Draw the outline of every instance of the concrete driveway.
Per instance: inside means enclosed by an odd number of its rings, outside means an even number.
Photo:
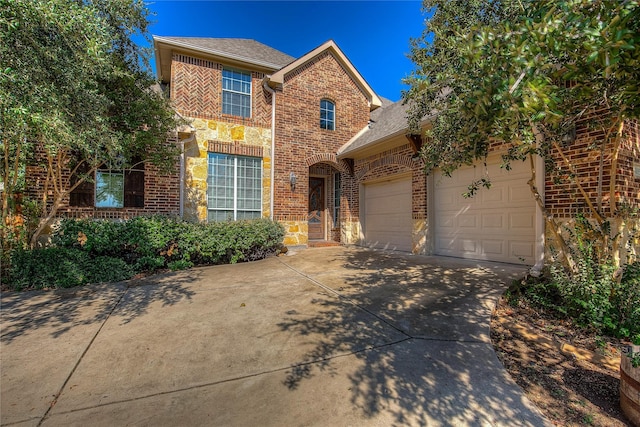
[[[540,426],[548,424],[506,373],[495,355],[489,337],[490,314],[500,294],[516,278],[523,276],[524,268],[510,265],[393,253],[356,248],[334,247],[299,250],[286,256],[250,263],[201,268],[123,283],[52,292],[4,293],[1,300],[1,424],[23,426]]]

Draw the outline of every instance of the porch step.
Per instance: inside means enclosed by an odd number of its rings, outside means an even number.
[[[322,247],[341,246],[340,242],[321,240],[309,240],[308,243],[308,247],[311,248],[318,247]]]

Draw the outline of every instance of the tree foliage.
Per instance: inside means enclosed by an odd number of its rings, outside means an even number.
[[[177,147],[166,144],[167,135],[177,127],[178,121],[167,99],[154,86],[156,82],[149,70],[147,54],[131,39],[135,35],[147,36],[149,13],[142,0],[0,0],[0,133],[3,153],[2,170],[4,185],[2,214],[4,227],[11,212],[10,197],[20,190],[26,164],[40,164],[46,171],[47,177],[43,199],[38,201],[41,217],[34,238],[55,216],[60,203],[73,187],[69,179],[69,171],[85,171],[76,185],[92,177],[95,170],[102,166],[128,168],[136,156],[166,167],[174,162]],[[7,237],[7,230],[3,228],[3,242]]]
[[[491,141],[504,141],[510,150],[503,158],[505,168],[513,161],[529,159],[532,166],[532,178],[529,185],[552,230],[557,232],[559,228],[535,185],[535,169],[533,159],[536,155],[553,162],[552,152],[557,155],[589,209],[588,215],[604,225],[607,216],[616,215],[614,187],[617,156],[625,120],[639,117],[640,45],[640,9],[638,0],[549,0],[525,1],[497,0],[451,1],[425,0],[422,5],[430,15],[424,34],[413,42],[411,57],[417,68],[406,81],[411,88],[403,94],[410,107],[409,124],[415,132],[421,131],[419,127],[424,116],[434,116],[427,134],[430,139],[422,153],[428,172],[438,167],[447,175],[459,167],[487,157]],[[564,154],[561,142],[578,120],[596,112],[607,110],[607,119],[593,122],[606,132],[605,142],[612,145],[610,205],[607,213],[592,201],[573,172],[571,162]],[[488,180],[471,184],[472,188],[489,184]],[[564,240],[556,234],[561,247]]]

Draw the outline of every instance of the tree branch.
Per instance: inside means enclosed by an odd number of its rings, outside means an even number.
[[[609,202],[610,216],[613,217],[616,212],[617,204],[615,192],[615,187],[617,176],[617,168],[621,141],[624,128],[624,121],[619,119],[618,123],[617,130],[612,153],[612,159],[610,177]]]
[[[604,219],[595,207],[592,202],[590,198],[586,192],[578,179],[572,177],[572,179],[578,188],[579,191],[583,197],[587,205],[600,224],[604,223]],[[557,150],[563,161],[571,171],[572,175],[576,176],[577,174],[574,167],[569,160],[565,155],[562,150],[562,149],[555,139],[552,139],[551,142],[554,148]]]

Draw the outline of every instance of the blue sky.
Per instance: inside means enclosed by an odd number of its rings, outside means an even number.
[[[334,40],[379,96],[395,101],[400,99],[402,89],[407,89],[400,81],[414,69],[414,65],[408,58],[410,38],[420,37],[424,29],[425,16],[421,9],[421,1],[415,0],[380,1],[313,1],[309,0],[287,1],[264,0],[260,1],[226,0],[205,0],[193,1],[171,0],[157,0],[148,2],[148,8],[156,15],[151,17],[150,34],[161,36],[243,38],[254,39],[292,56],[299,57],[330,39]]]

